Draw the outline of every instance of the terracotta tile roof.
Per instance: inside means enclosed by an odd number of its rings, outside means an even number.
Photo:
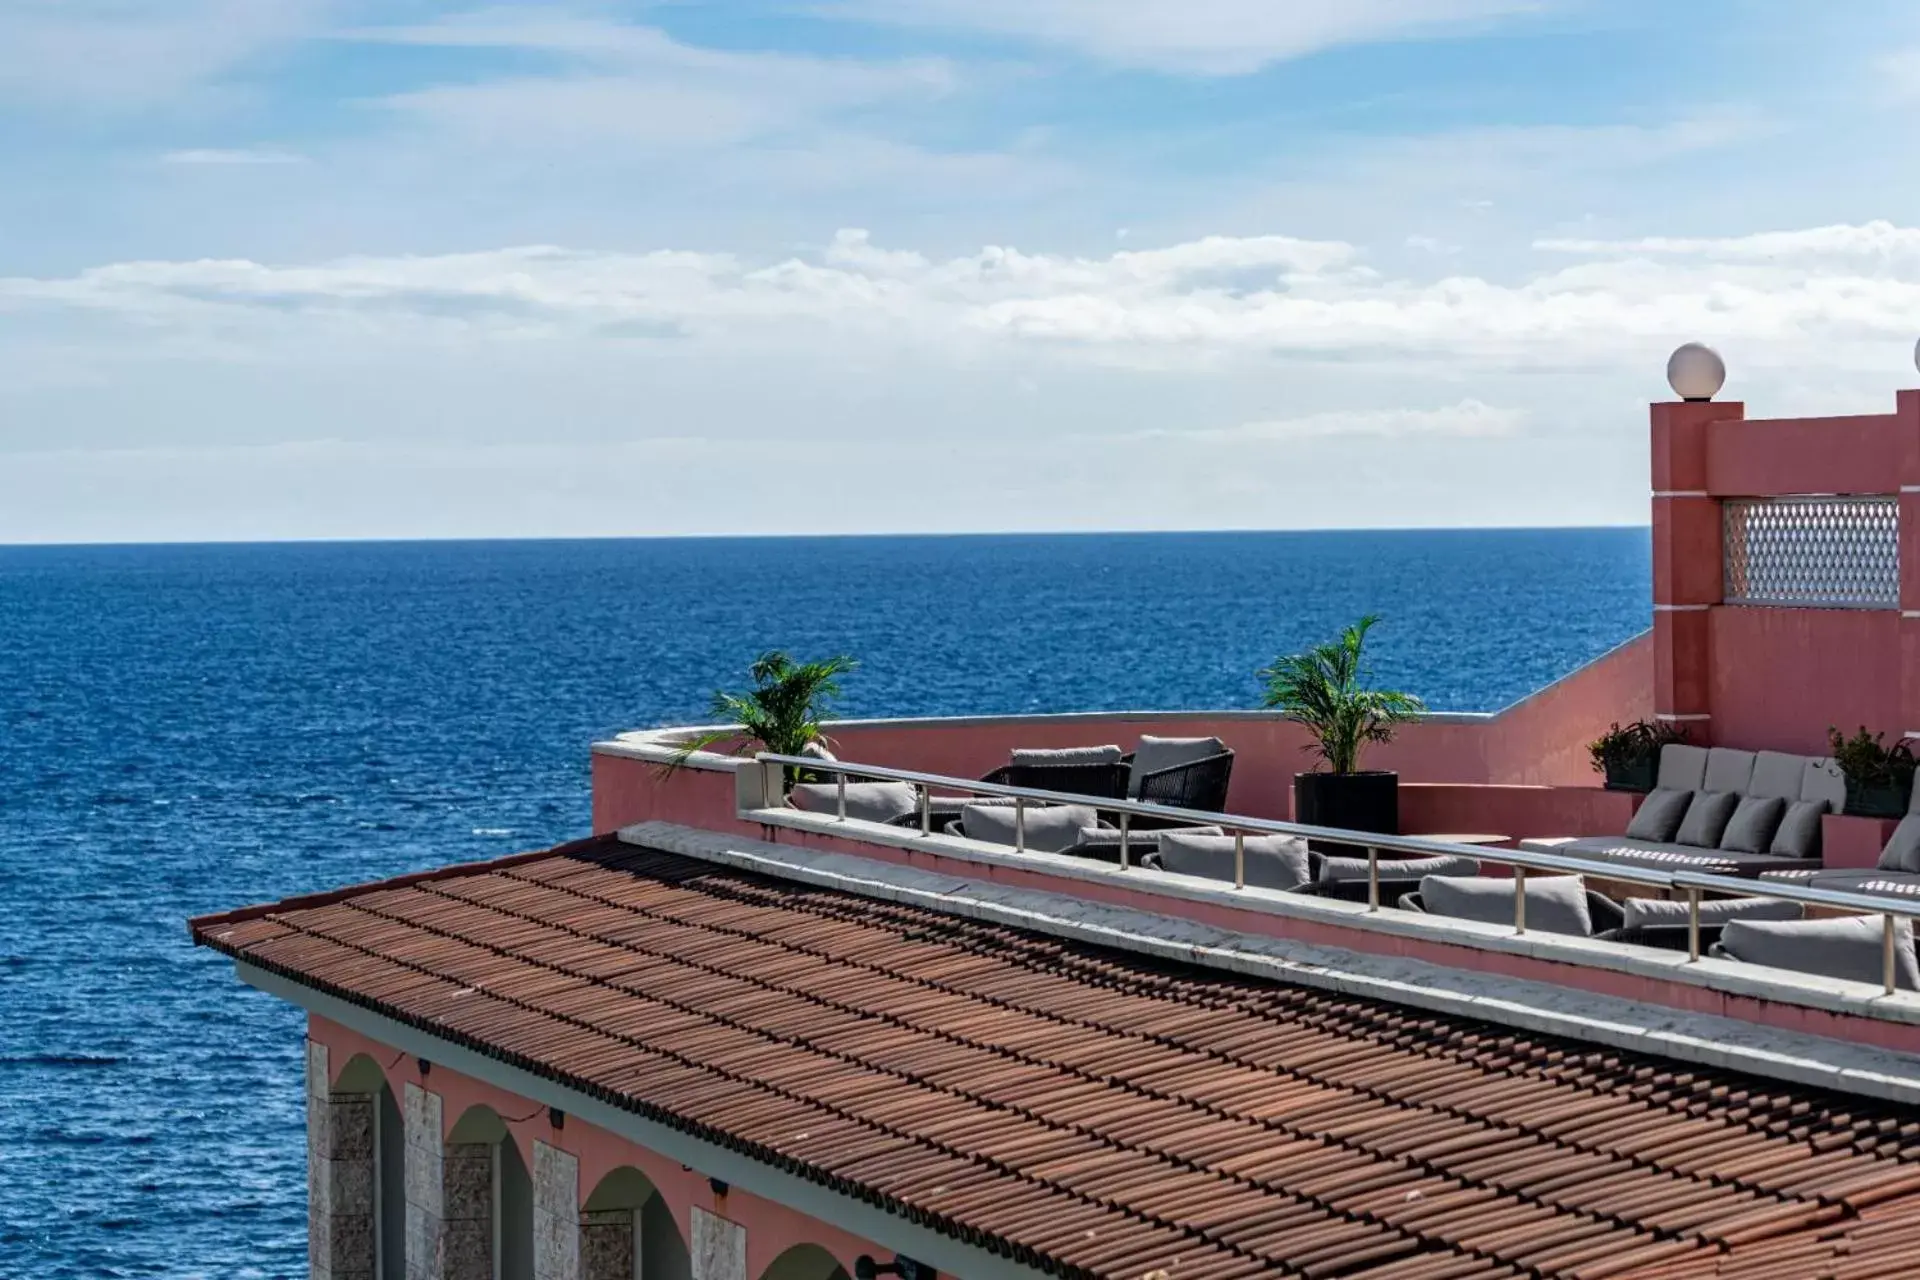
[[[196,940],[1013,1258],[1067,1275],[1193,1280],[1258,1275],[1414,1280],[1539,1276],[1661,1280],[1868,1277],[1910,1272],[1920,1240],[1920,1117],[1915,1111],[1097,947],[600,840],[527,857],[194,921]]]

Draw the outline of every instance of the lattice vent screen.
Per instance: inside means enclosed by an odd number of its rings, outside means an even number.
[[[1835,608],[1897,608],[1899,604],[1898,500],[1891,496],[1807,497],[1735,499],[1724,503],[1724,599],[1727,604]]]

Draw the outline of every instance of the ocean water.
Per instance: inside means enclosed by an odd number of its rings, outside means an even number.
[[[588,742],[620,730],[703,716],[713,687],[734,684],[761,647],[858,656],[842,708],[850,716],[1257,705],[1256,668],[1373,610],[1378,676],[1447,710],[1494,710],[1626,639],[1649,624],[1649,545],[1646,530],[1578,530],[53,548],[0,548],[0,1278],[305,1275],[304,1167],[299,1014],[236,983],[227,960],[189,947],[183,921],[192,914],[555,842],[588,829]]]

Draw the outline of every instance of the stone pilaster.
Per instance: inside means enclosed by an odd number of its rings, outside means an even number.
[[[741,1225],[696,1206],[691,1213],[691,1280],[746,1280],[746,1229]]]
[[[309,1269],[312,1280],[375,1280],[374,1173],[374,1096],[332,1093],[327,1046],[309,1040],[307,1062],[308,1187],[309,1203]]]
[[[581,1280],[637,1280],[640,1276],[641,1210],[636,1207],[583,1212],[579,1216],[579,1252]]]
[[[533,1143],[533,1238],[534,1280],[582,1280],[577,1157],[536,1139]]]
[[[446,1144],[442,1164],[443,1211],[442,1232],[442,1270],[437,1280],[493,1280],[495,1173],[497,1147],[491,1142]]]
[[[444,1212],[442,1122],[443,1110],[441,1097],[409,1082],[403,1090],[403,1121],[405,1141],[405,1183],[406,1201],[405,1280],[444,1280],[443,1233]]]

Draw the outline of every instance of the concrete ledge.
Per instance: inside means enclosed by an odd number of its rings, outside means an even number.
[[[679,760],[678,748],[690,737],[731,728],[719,725],[674,727],[621,733],[613,739],[594,742],[590,749],[592,754],[629,758],[666,766]],[[734,772],[749,759],[708,751],[696,751],[680,763],[680,767],[697,771]]]
[[[1601,970],[1847,1016],[1920,1027],[1920,993],[1901,992],[1890,995],[1877,985],[1847,982],[1706,956],[1691,963],[1683,953],[1543,932],[1516,934],[1508,927],[1390,909],[1371,912],[1366,906],[1253,887],[1238,890],[1216,881],[1047,853],[1016,853],[1008,847],[941,834],[921,835],[917,830],[786,809],[765,809],[739,815],[767,827],[932,854],[984,867],[1016,869],[1060,879],[1069,894],[1073,883],[1100,884],[1166,898],[1172,913],[1180,903],[1196,903],[1384,935]]]
[[[786,879],[1228,971],[1304,985],[1807,1085],[1920,1104],[1920,1056],[1496,974],[1229,930],[1145,910],[884,862],[852,854],[755,841],[667,823],[642,823],[619,832],[627,842]],[[1252,890],[1220,890],[1186,876],[1114,868],[1111,876],[1155,879],[1173,896],[1230,893],[1232,905],[1371,930],[1469,946],[1518,942],[1529,955],[1544,940],[1549,958],[1579,960],[1591,952],[1630,950],[1577,938],[1499,936],[1493,927],[1398,912],[1368,913],[1364,906]],[[1738,964],[1649,953],[1643,963],[1649,976],[1681,981],[1681,971],[1696,970],[1721,990]],[[1920,1021],[1920,997],[1903,995],[1824,1006],[1853,1016],[1885,1016],[1897,1005],[1904,1021]],[[978,851],[948,847],[978,843],[903,833],[903,842],[958,857]],[[1739,985],[1764,998],[1811,994],[1764,979]],[[1051,864],[1079,860],[1031,854],[1020,865]],[[832,826],[872,828],[874,824],[849,822]]]

